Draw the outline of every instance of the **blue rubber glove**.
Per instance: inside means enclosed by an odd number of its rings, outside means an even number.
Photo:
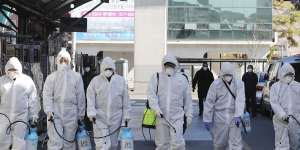
[[[210,131],[212,124],[211,122],[204,122],[204,126],[206,130]]]
[[[241,117],[234,117],[234,121],[235,125],[239,128],[239,127],[241,123]]]

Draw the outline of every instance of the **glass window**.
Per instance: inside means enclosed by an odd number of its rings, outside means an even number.
[[[220,23],[221,21],[221,15],[218,11],[214,10],[210,10],[206,13],[208,13],[209,21],[209,22],[214,23]]]
[[[257,23],[272,23],[272,8],[258,8],[257,11]]]
[[[245,31],[241,30],[234,30],[232,31],[233,35],[233,40],[245,40],[246,36],[246,35]]]
[[[240,8],[255,8],[257,4],[256,5],[256,0],[234,0],[233,5],[233,7]]]
[[[270,7],[271,9],[272,5],[272,0],[257,0],[257,4],[258,2],[257,7]]]
[[[185,4],[184,0],[169,0],[168,3],[169,6],[185,6]]]
[[[272,0],[169,0],[168,29],[168,33],[169,39],[204,40],[253,40],[272,40]],[[194,24],[193,28],[185,29],[185,25],[189,25]]]
[[[232,24],[232,29],[237,30],[246,30],[247,26],[247,24]]]
[[[208,6],[209,2],[209,0],[183,0],[186,2],[186,6],[199,6],[197,7],[202,6]]]
[[[232,29],[232,24],[222,24],[221,23],[220,28],[223,29],[227,30]]]
[[[204,30],[202,29],[207,29],[205,30],[209,29],[209,24],[197,24],[197,29]]]
[[[174,7],[176,8],[169,8],[168,11],[168,21],[171,22],[184,22],[185,20],[185,12],[184,8],[180,8]]]
[[[220,24],[212,23],[210,24],[209,25],[209,30],[219,30],[220,28]]]
[[[190,22],[199,22],[208,23],[209,21],[209,14],[207,12],[210,10],[207,8],[203,8],[189,7],[191,8],[187,8],[187,21]]]
[[[213,30],[209,31],[209,38],[212,40],[218,40],[220,37],[220,31],[218,30]]]
[[[221,31],[220,35],[220,39],[223,40],[231,40],[232,38],[232,31]]]
[[[196,39],[207,40],[209,37],[209,31],[196,31],[195,33],[195,37]]]
[[[184,29],[185,25],[186,24],[180,23],[169,23],[168,26],[169,29],[172,30],[179,30]]]
[[[268,31],[255,31],[255,36],[257,40],[271,40],[272,38],[272,32]]]
[[[224,7],[222,8],[227,7],[233,7],[233,1],[236,1],[234,0],[209,0],[209,4],[213,7]]]
[[[256,26],[256,30],[272,30],[272,24],[257,24]]]
[[[193,37],[195,33],[195,31],[193,30],[188,30],[182,29],[180,30],[168,30],[169,39],[189,39]]]
[[[168,39],[179,39],[183,38],[182,34],[180,37],[180,30],[168,30]]]

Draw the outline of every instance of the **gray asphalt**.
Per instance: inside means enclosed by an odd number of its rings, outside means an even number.
[[[259,115],[251,120],[252,128],[252,132],[247,134],[248,135],[243,135],[244,145],[244,150],[272,150],[274,146],[274,132],[272,122],[270,118],[262,116],[263,115]],[[186,143],[186,150],[212,150],[212,142],[210,134],[204,129],[203,125],[202,118],[198,116],[198,105],[195,101],[192,108],[194,108],[193,121],[191,127],[187,131],[185,135]],[[142,134],[141,127],[142,114],[144,107],[144,101],[136,101],[133,105],[132,115],[133,119],[129,126],[133,129],[135,138],[135,149],[140,150],[155,150],[155,145],[153,141],[149,142],[149,141],[145,142]],[[149,134],[147,130],[145,130],[145,134],[147,139],[149,139]],[[151,132],[152,134],[152,140],[155,133]]]
[[[273,150],[274,144],[274,133],[271,119],[260,115],[257,116],[257,117],[251,120],[252,128],[252,132],[247,135],[243,135],[244,145],[244,150]],[[208,131],[205,130],[203,126],[202,118],[198,116],[198,105],[195,101],[193,105],[194,112],[193,117],[193,121],[191,127],[189,127],[185,134],[186,144],[186,150],[212,150],[212,140],[211,136]],[[154,135],[153,131],[151,131],[152,139],[153,140],[149,141],[150,137],[149,136],[148,130],[145,130],[145,135],[148,141],[145,141],[142,135],[141,123],[142,121],[143,111],[145,107],[145,101],[137,100],[138,101],[133,101],[132,105],[132,109],[131,113],[132,119],[128,125],[133,129],[135,142],[134,143],[134,150],[155,150],[155,145],[153,141]],[[44,143],[44,148],[37,148],[42,150],[46,150],[46,143]],[[40,143],[39,147],[42,145]]]

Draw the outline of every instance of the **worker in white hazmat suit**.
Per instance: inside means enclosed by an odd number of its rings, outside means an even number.
[[[203,121],[206,129],[212,132],[214,150],[225,150],[227,149],[232,150],[242,150],[243,144],[242,146],[241,127],[241,117],[243,116],[245,105],[245,96],[244,85],[242,81],[237,79],[235,75],[235,68],[231,63],[223,63],[221,70],[220,78],[214,81],[210,87],[205,101],[204,110]],[[230,93],[229,89],[231,90],[232,94]],[[227,89],[226,84],[228,87]]]
[[[189,87],[189,84],[186,78],[178,69],[178,63],[176,59],[173,55],[166,55],[163,59],[162,63],[163,67],[162,71],[158,75],[155,73],[150,80],[148,88],[148,96],[149,104],[152,109],[156,111],[157,116],[157,120],[155,134],[155,138],[156,150],[185,150],[185,141],[183,137],[184,114],[187,118],[187,125],[190,125],[192,121],[192,104],[191,91]]]
[[[23,121],[28,123],[30,119],[33,122],[37,122],[38,117],[38,113],[40,109],[39,103],[37,99],[37,93],[36,88],[32,79],[28,76],[22,73],[22,66],[18,59],[14,57],[10,58],[5,67],[5,75],[0,78],[0,98],[1,96],[0,105],[0,113],[6,114],[12,122],[17,121]],[[24,150],[26,146],[25,145],[25,140],[24,140],[27,130],[27,125],[19,123],[12,126],[12,130],[10,134],[6,135],[6,130],[9,125],[8,120],[4,116],[0,116],[0,149],[8,150],[11,145],[13,150]]]
[[[275,150],[299,150],[300,148],[300,108],[300,103],[299,99],[300,95],[300,83],[295,81],[294,82],[295,76],[295,71],[293,67],[289,64],[284,64],[279,71],[279,77],[280,81],[272,85],[270,93],[270,100],[272,108],[275,114],[273,118],[273,121],[275,133]]]
[[[48,120],[47,125],[49,139],[48,144],[48,150],[58,150],[62,149],[67,150],[74,150],[76,146],[75,142],[68,142],[63,140],[57,133],[54,128],[54,122],[59,133],[66,139],[70,141],[74,140],[76,132],[78,128],[78,120],[83,120],[85,113],[85,97],[83,83],[82,79],[80,74],[73,71],[70,66],[71,59],[70,55],[67,51],[63,50],[59,52],[56,60],[57,66],[57,70],[49,75],[46,80],[44,85],[43,94],[43,100],[44,110],[47,115]]]
[[[93,128],[94,130],[94,136],[97,137],[105,136],[117,130],[120,126],[126,122],[128,122],[130,118],[129,114],[130,108],[128,92],[127,84],[125,80],[122,76],[116,74],[116,67],[114,62],[111,58],[107,57],[102,60],[101,66],[101,74],[93,78],[89,85],[87,89],[87,116],[89,117],[90,121],[94,122]],[[118,144],[118,140],[119,130],[113,134],[105,138],[95,139],[96,149],[99,150],[113,150],[117,149]]]

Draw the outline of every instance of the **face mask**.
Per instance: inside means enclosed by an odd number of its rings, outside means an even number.
[[[251,69],[246,70],[249,72],[253,72],[253,70]]]
[[[166,74],[169,75],[173,75],[175,71],[175,69],[170,67],[167,67],[165,70]]]
[[[294,77],[292,76],[285,76],[282,81],[283,82],[287,84],[291,83],[294,79]]]
[[[109,70],[105,70],[107,71],[104,71],[104,76],[108,78],[112,76],[113,75],[113,71]]]
[[[203,67],[203,70],[206,70],[204,71],[208,70],[208,67]]]
[[[16,79],[16,78],[18,74],[16,71],[8,71],[7,75],[8,75],[9,78],[13,80]]]
[[[85,69],[86,72],[89,72],[90,70],[89,66],[88,68],[87,66]]]
[[[68,65],[63,63],[64,64],[59,64],[57,65],[57,69],[60,71],[67,70],[68,69]]]
[[[224,76],[224,80],[229,83],[230,82],[232,81],[233,77],[231,76]]]

